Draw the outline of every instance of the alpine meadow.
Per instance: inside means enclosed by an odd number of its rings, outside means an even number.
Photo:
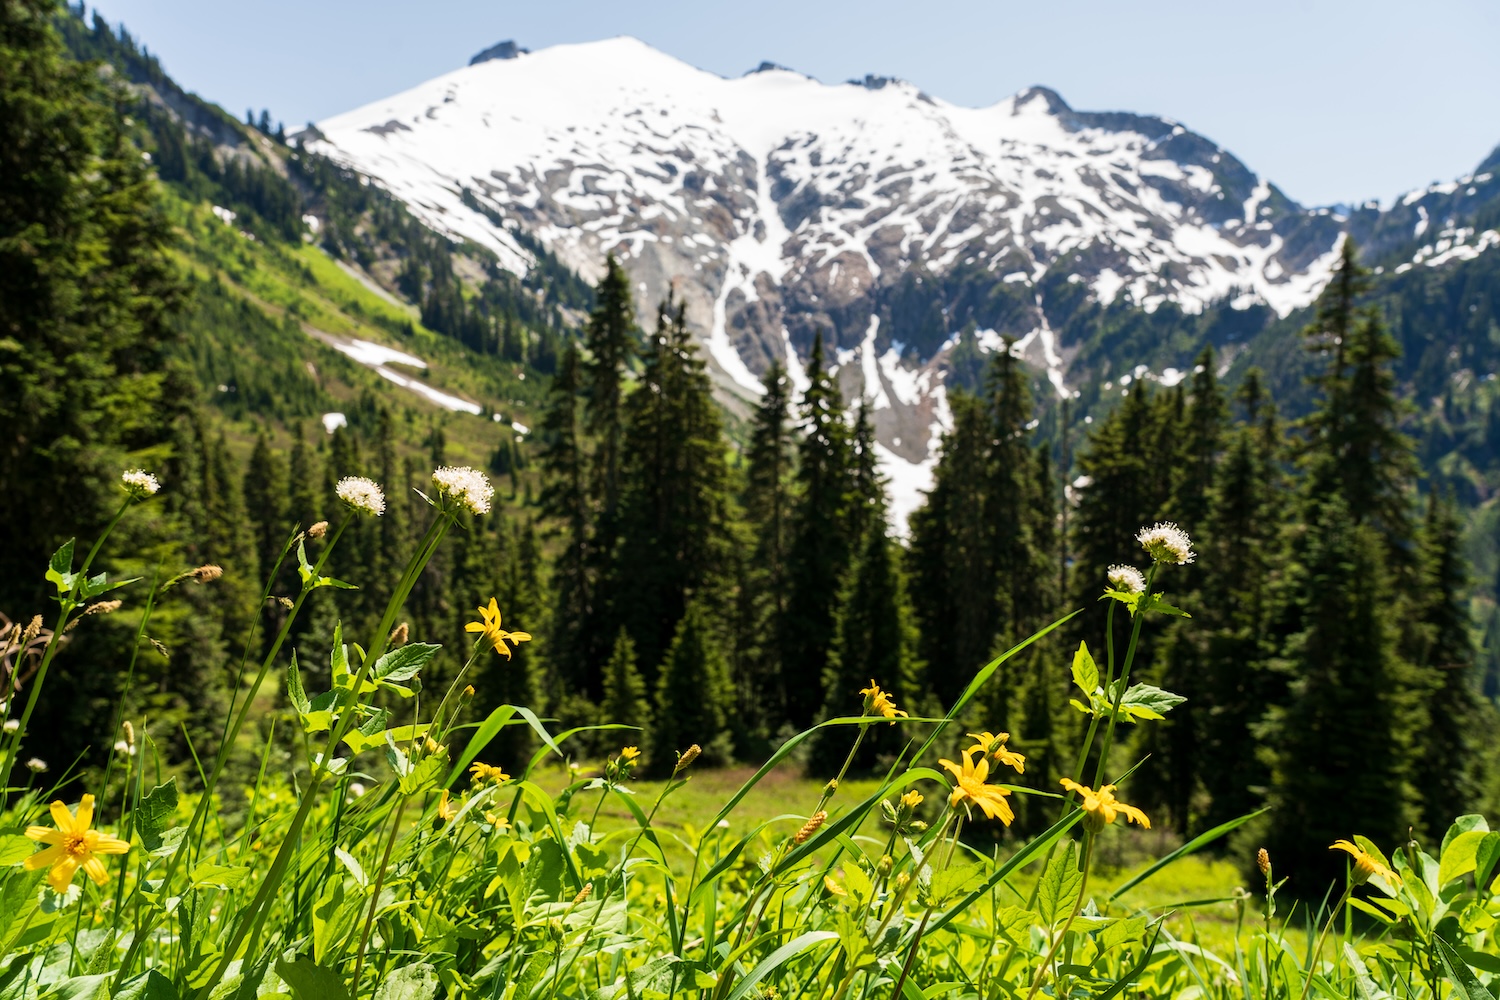
[[[1185,125],[1140,114],[1078,111],[1039,86],[985,108],[961,108],[887,76],[832,85],[770,63],[735,80],[700,71],[630,37],[529,50],[505,41],[435,81],[296,130],[259,111],[233,115],[181,86],[137,37],[79,4],[0,2],[0,1000],[637,1000],[1179,998],[1191,1000],[1495,1000],[1500,977],[1500,148],[1467,176],[1359,207],[1307,208]]]

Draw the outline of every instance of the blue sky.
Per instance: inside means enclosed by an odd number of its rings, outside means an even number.
[[[531,48],[629,33],[691,64],[732,77],[767,59],[832,82],[873,73],[902,77],[953,103],[983,106],[1036,83],[1054,88],[1076,109],[1141,111],[1172,118],[1228,147],[1255,170],[1307,205],[1391,198],[1404,190],[1467,173],[1500,142],[1500,7],[1491,0],[1343,0],[1262,0],[1258,3],[1092,0],[924,0],[923,4],[867,0],[766,0],[730,3],[573,0],[526,3],[468,0],[264,0],[244,5],[215,0],[105,0],[98,8],[113,23],[123,22],[183,85],[237,113],[265,107],[290,126],[345,111],[463,65],[474,52],[507,37]]]

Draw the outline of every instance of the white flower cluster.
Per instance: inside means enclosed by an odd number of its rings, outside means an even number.
[[[25,766],[34,773],[39,774],[44,773],[49,770],[49,766],[42,758],[33,757],[28,760]]]
[[[160,488],[160,483],[154,475],[142,470],[137,469],[124,471],[121,476],[121,483],[126,492],[137,499],[144,499],[157,493]]]
[[[1107,581],[1113,589],[1128,593],[1140,593],[1145,590],[1146,582],[1143,574],[1137,569],[1131,566],[1118,564],[1108,567],[1107,574]]]
[[[1195,557],[1191,547],[1191,540],[1187,534],[1173,522],[1160,522],[1149,528],[1142,528],[1136,536],[1138,541],[1155,562],[1181,565],[1193,562]]]
[[[475,514],[485,514],[490,511],[495,489],[484,474],[470,467],[451,467],[445,466],[434,470],[432,479],[440,496],[449,498],[462,507]]]
[[[380,486],[372,480],[362,477],[344,477],[335,485],[335,492],[340,500],[356,513],[378,516],[383,514],[386,506],[386,498]]]

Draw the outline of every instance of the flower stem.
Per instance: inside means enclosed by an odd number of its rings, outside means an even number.
[[[1121,704],[1129,679],[1145,612],[1139,605],[1133,617],[1132,632],[1112,706],[1092,785],[1096,788],[1100,786],[1106,768]],[[1159,564],[1153,563],[1147,575],[1146,586],[1142,596],[1142,602],[1149,600]]]
[[[1082,877],[1078,892],[1078,897],[1066,921],[1060,930],[1038,968],[1026,1000],[1033,1000],[1041,986],[1051,962],[1084,904],[1091,864],[1094,839],[1093,833],[1086,833],[1084,851],[1082,862]]]

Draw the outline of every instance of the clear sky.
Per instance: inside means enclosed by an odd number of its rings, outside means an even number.
[[[296,127],[368,103],[465,64],[472,54],[504,38],[530,48],[629,34],[698,67],[733,77],[768,59],[832,83],[872,73],[901,77],[954,104],[984,106],[1034,84],[1049,85],[1079,110],[1126,110],[1170,117],[1222,144],[1292,197],[1308,205],[1391,198],[1404,190],[1468,173],[1500,142],[1500,4],[1492,0],[1260,0],[1254,4],[1211,0],[923,0],[762,0],[755,2],[576,0],[359,0],[259,0],[251,4],[209,0],[104,0],[98,8],[109,21],[126,25],[184,86],[240,115],[250,106]]]

